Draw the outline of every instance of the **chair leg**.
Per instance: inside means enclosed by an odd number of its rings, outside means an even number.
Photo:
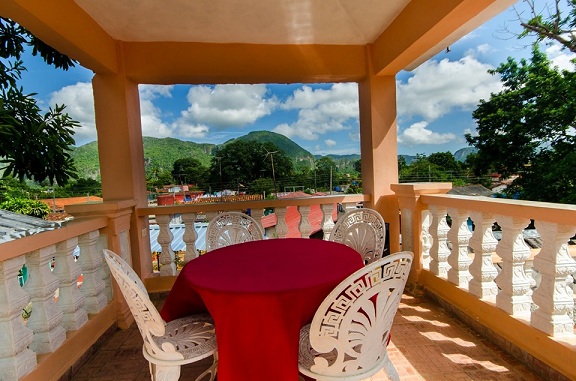
[[[205,376],[210,375],[210,378],[206,381],[214,381],[216,376],[218,359],[218,354],[216,351],[213,356],[213,362],[211,366],[205,371],[198,376],[195,381],[203,381]]]
[[[400,381],[400,378],[397,371],[392,363],[388,358],[385,363],[384,368],[386,372],[389,379],[393,381]]]
[[[154,364],[150,362],[150,372],[152,381],[178,381],[180,377],[180,365],[174,366],[168,366],[164,365]]]

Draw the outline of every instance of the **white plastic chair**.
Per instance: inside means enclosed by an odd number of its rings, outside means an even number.
[[[397,311],[410,269],[414,254],[410,252],[401,252],[383,258],[365,266],[345,279],[326,297],[316,312],[311,323],[300,330],[299,369],[301,373],[319,381],[330,381],[343,380],[350,381],[366,379],[384,368],[389,378],[395,381],[400,380],[396,370],[388,357],[387,346],[394,317]]]
[[[264,231],[262,227],[257,221],[247,214],[239,212],[226,212],[220,214],[211,220],[208,225],[206,235],[206,251],[208,252],[215,249],[239,243],[264,239]]]
[[[360,208],[348,211],[338,219],[330,235],[329,240],[347,245],[360,253],[366,264],[370,263],[381,258],[384,250],[386,232],[385,223],[382,217],[377,211],[366,208]]]
[[[173,320],[168,323],[164,322],[159,313],[149,298],[146,288],[140,279],[130,266],[120,257],[112,251],[104,249],[104,257],[134,317],[144,341],[143,354],[149,363],[152,381],[177,381],[180,376],[180,366],[198,361],[210,356],[214,356],[214,361],[210,368],[201,374],[196,380],[204,380],[207,375],[210,381],[214,381],[217,365],[217,348],[214,325],[211,317],[206,314],[194,315]]]

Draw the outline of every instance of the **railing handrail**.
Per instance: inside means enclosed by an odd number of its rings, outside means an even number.
[[[20,256],[25,252],[29,252],[62,242],[69,238],[79,236],[88,232],[98,230],[108,225],[108,218],[104,217],[97,217],[95,218],[68,221],[63,226],[28,236],[5,242],[0,244],[0,261],[3,261]],[[21,250],[25,247],[25,251]]]
[[[512,215],[516,217],[568,225],[572,225],[576,219],[576,205],[510,199],[506,199],[472,196],[451,195],[445,194],[428,194],[420,196],[423,204],[433,204],[456,208],[464,208],[470,210],[480,210],[486,213],[491,213],[497,215]],[[466,203],[464,206],[462,202]]]
[[[348,195],[316,196],[292,198],[270,199],[251,201],[225,202],[221,203],[192,203],[149,207],[137,208],[137,216],[173,214],[192,212],[210,212],[219,211],[224,209],[229,210],[261,209],[273,207],[283,207],[295,205],[305,205],[303,206],[338,203],[346,203],[368,201],[371,199],[370,195],[358,194],[350,194]]]

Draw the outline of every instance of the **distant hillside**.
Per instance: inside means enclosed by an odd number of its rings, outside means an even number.
[[[457,150],[454,154],[455,161],[464,162],[469,154],[478,152],[478,149],[474,147],[468,147]]]
[[[271,131],[254,131],[243,136],[226,141],[224,145],[234,141],[255,141],[263,143],[270,142],[275,145],[294,161],[307,160],[313,157],[313,155],[285,136]]]
[[[212,152],[215,146],[214,144],[199,144],[194,142],[184,141],[172,138],[163,138],[143,137],[144,158],[146,171],[150,171],[155,168],[168,171],[172,170],[173,162],[181,158],[193,157],[199,160],[203,165],[207,166],[210,164]],[[80,178],[87,178],[100,179],[98,150],[97,149],[97,142],[92,142],[73,149],[71,155],[75,162],[78,172]]]

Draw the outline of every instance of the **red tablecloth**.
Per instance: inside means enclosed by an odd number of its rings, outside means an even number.
[[[215,322],[219,355],[218,381],[298,381],[297,363],[298,359],[299,331],[302,326],[310,322],[317,308],[330,291],[346,277],[363,266],[362,258],[356,251],[341,244],[322,240],[293,238],[295,239],[271,239],[234,245],[212,251],[190,262],[182,269],[161,311],[162,318],[167,321],[194,313],[209,311]]]

